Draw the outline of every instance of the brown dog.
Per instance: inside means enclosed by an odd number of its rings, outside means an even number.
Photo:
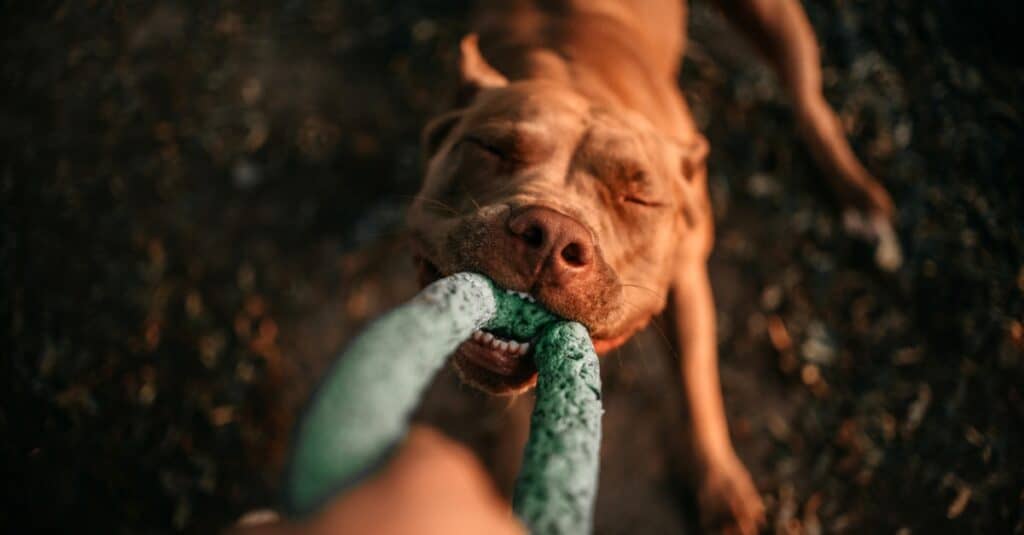
[[[621,344],[664,310],[674,330],[699,466],[698,494],[704,521],[721,522],[742,533],[754,533],[763,520],[761,497],[731,446],[719,387],[713,299],[705,265],[714,237],[704,170],[708,144],[696,127],[676,81],[685,46],[686,5],[678,0],[523,0],[485,5],[472,33],[462,41],[458,107],[432,121],[423,132],[429,160],[422,189],[408,215],[422,283],[459,271],[480,271],[507,288],[528,293],[553,311],[587,325],[600,354]],[[821,95],[817,43],[799,3],[792,0],[723,0],[724,11],[770,61],[791,96],[809,147],[830,176],[841,203],[878,221],[891,217],[892,205],[887,193],[863,168],[852,153],[833,111]],[[531,387],[536,379],[527,340],[502,340],[484,332],[460,347],[453,362],[464,381],[492,393],[518,392]]]

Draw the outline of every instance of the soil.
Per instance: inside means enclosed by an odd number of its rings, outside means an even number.
[[[118,533],[212,532],[246,511],[275,504],[280,461],[297,405],[324,366],[360,324],[416,291],[409,255],[400,241],[403,214],[420,177],[419,129],[449,103],[456,44],[466,29],[464,2],[222,0],[205,2],[9,2],[4,6],[0,148],[0,378],[0,457],[3,466],[0,531],[16,533],[67,531]],[[1021,8],[1008,0],[961,6],[951,2],[819,0],[805,5],[823,46],[825,95],[839,112],[858,154],[893,193],[905,262],[895,274],[876,269],[868,246],[847,236],[815,166],[796,137],[792,112],[771,75],[706,2],[695,2],[690,25],[691,45],[680,82],[711,145],[710,180],[718,228],[711,268],[718,310],[722,379],[733,438],[767,503],[770,530],[780,533],[1024,533],[1024,136],[1020,103],[1024,67],[1014,45]],[[602,362],[606,412],[597,533],[699,533],[690,486],[679,388],[659,331],[652,327]],[[517,409],[460,386],[450,373],[441,376],[428,404],[449,432],[475,447],[494,469],[509,441],[496,438]]]

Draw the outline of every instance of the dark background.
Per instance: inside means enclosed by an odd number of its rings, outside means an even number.
[[[21,533],[50,529],[128,533],[216,530],[249,509],[272,504],[291,407],[353,328],[414,290],[408,256],[398,239],[403,209],[418,185],[418,132],[425,120],[448,104],[455,45],[465,29],[467,7],[462,2],[224,1],[200,2],[2,2],[0,205],[0,532]],[[724,389],[734,438],[768,504],[771,530],[781,533],[1021,533],[1024,529],[1024,199],[1020,92],[1024,84],[1016,2],[864,1],[804,2],[822,43],[827,98],[837,107],[857,151],[893,193],[906,262],[895,275],[874,268],[869,247],[845,236],[818,173],[795,136],[792,114],[771,76],[704,1],[695,2],[690,23],[692,43],[680,81],[712,146],[710,173],[719,234],[712,267],[719,317]],[[654,330],[604,361],[607,415],[597,526],[600,533],[678,532],[695,523],[679,441],[678,388]],[[481,402],[479,394],[459,389],[452,404]]]

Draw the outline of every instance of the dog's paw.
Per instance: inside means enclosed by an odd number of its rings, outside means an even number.
[[[835,183],[835,192],[841,205],[844,210],[855,210],[867,214],[874,214],[891,221],[894,217],[896,210],[891,196],[878,180],[861,169],[861,172],[851,172],[842,174]]]
[[[896,271],[901,267],[903,260],[902,251],[899,240],[891,221],[886,217],[880,214],[866,215],[860,211],[852,210],[846,210],[843,214],[843,226],[848,234],[871,243],[875,246],[875,263],[881,269],[888,272]]]
[[[747,470],[736,457],[727,460],[723,460],[709,464],[704,472],[698,487],[698,501],[702,523],[705,527],[713,532],[742,535],[756,535],[765,524],[765,514],[762,500]]]

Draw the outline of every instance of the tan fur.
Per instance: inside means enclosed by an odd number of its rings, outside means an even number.
[[[507,288],[530,292],[554,312],[586,324],[600,353],[619,345],[666,308],[678,351],[699,468],[698,494],[704,518],[743,533],[754,533],[764,517],[759,494],[730,444],[718,382],[713,300],[705,266],[714,236],[706,182],[707,141],[697,130],[676,80],[685,45],[685,4],[674,0],[499,1],[483,7],[473,33],[462,42],[460,106],[430,123],[423,134],[428,160],[424,184],[408,215],[416,254],[443,274],[469,270],[483,272]],[[790,0],[738,0],[726,3],[729,14],[770,59],[797,104],[797,114],[814,155],[832,173],[836,191],[845,205],[886,216],[892,213],[887,194],[854,158],[830,108],[822,103],[816,44],[799,4]],[[510,216],[525,207],[549,208],[582,224],[592,239],[596,256],[593,266],[563,284],[543,285],[518,264],[507,226]],[[532,383],[532,378],[495,383],[493,376],[485,380],[457,358],[456,363],[466,381],[496,392],[518,391]]]

